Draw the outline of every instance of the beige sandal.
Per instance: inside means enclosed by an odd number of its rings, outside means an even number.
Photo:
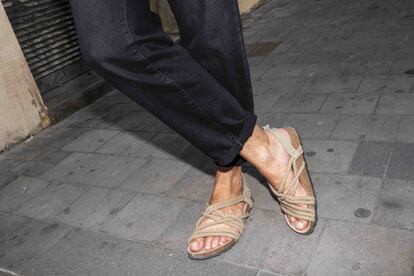
[[[210,205],[207,202],[206,208],[202,215],[198,220],[196,224],[195,230],[188,240],[188,245],[187,250],[189,258],[200,260],[210,258],[222,254],[233,246],[239,239],[244,230],[247,220],[253,207],[253,199],[245,178],[242,172],[243,191],[242,195],[231,199]],[[214,236],[223,236],[231,238],[227,243],[216,248],[208,250],[204,248],[196,252],[191,251],[190,247],[192,239],[199,238],[211,237]],[[225,213],[219,209],[231,206],[245,201],[244,215],[240,217]],[[209,226],[224,224],[231,226],[231,228],[222,231],[208,230]],[[213,220],[213,221],[204,225],[200,226],[201,221],[206,218]]]
[[[283,176],[279,190],[284,192],[280,193],[274,189],[272,185],[268,182],[269,187],[279,200],[281,209],[285,216],[286,221],[289,227],[296,232],[302,234],[310,234],[313,230],[316,224],[317,217],[316,214],[316,203],[315,196],[311,180],[309,176],[299,135],[294,128],[290,127],[283,128],[289,133],[290,139],[289,139],[274,128],[270,128],[268,124],[262,128],[267,129],[271,131],[280,143],[289,154],[291,156],[288,167]],[[309,221],[308,228],[301,230],[297,230],[293,224],[289,221],[288,216],[290,216],[304,220]],[[307,194],[307,196],[295,196],[296,190],[300,182]],[[293,168],[294,177],[291,183],[286,183],[288,175]],[[307,207],[301,207],[297,205],[307,205]]]

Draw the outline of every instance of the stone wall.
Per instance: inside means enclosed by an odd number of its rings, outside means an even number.
[[[46,109],[44,105],[38,89],[27,64],[6,14],[2,4],[0,2],[0,95],[0,151],[9,145],[15,143],[47,126],[49,122]]]

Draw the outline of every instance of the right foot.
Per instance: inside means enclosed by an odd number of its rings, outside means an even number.
[[[209,202],[210,205],[239,196],[243,194],[241,167],[237,166],[230,169],[222,168],[218,168],[215,180],[215,186]],[[199,238],[194,239],[190,244],[190,250],[193,252],[198,252],[203,249],[210,250],[224,245],[232,240],[231,238],[224,236],[217,237],[212,235],[211,237]],[[244,214],[245,202],[242,202],[231,206],[219,209],[226,214],[230,214],[241,218]],[[219,224],[208,227],[207,230],[225,231],[228,230],[233,231],[236,229],[228,224]],[[205,225],[212,222],[214,220],[206,218],[201,221],[200,226]]]

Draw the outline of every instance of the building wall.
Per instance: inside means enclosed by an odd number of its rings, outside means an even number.
[[[49,124],[48,116],[39,92],[14,33],[6,14],[2,4],[0,4],[0,151],[9,145],[15,143],[36,132]]]

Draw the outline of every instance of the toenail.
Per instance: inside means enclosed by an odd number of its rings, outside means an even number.
[[[224,245],[224,242],[222,241],[219,242],[220,245]]]

